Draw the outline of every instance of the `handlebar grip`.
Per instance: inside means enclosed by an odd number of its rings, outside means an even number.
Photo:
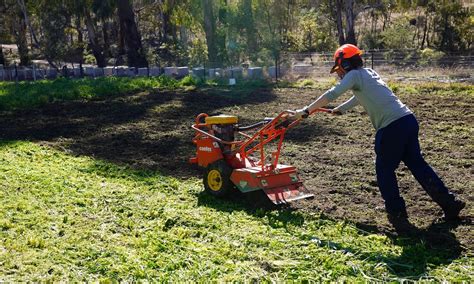
[[[302,118],[307,118],[310,114],[310,112],[308,108],[307,107],[303,109],[304,113],[302,116]]]

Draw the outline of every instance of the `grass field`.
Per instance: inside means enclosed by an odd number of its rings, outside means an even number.
[[[472,232],[471,223],[448,229],[445,224],[433,224],[417,236],[401,237],[382,230],[373,230],[359,225],[361,219],[350,212],[357,212],[364,202],[345,209],[347,219],[326,209],[290,208],[267,210],[250,206],[248,200],[220,200],[203,193],[199,174],[185,166],[185,160],[192,154],[191,133],[187,129],[194,113],[204,110],[234,111],[248,121],[261,114],[264,101],[268,108],[285,107],[288,101],[285,91],[258,89],[247,94],[241,89],[227,91],[225,96],[214,94],[217,90],[185,91],[180,87],[171,93],[152,91],[142,85],[119,95],[113,92],[89,103],[87,97],[79,96],[80,101],[46,103],[43,108],[22,110],[36,105],[10,103],[10,98],[3,98],[5,112],[1,114],[0,175],[0,281],[91,281],[151,279],[165,281],[248,281],[321,280],[374,281],[431,280],[457,282],[474,280],[474,262],[468,234]],[[445,154],[462,153],[472,148],[469,125],[473,116],[468,113],[449,120],[451,113],[440,113],[444,120],[437,123],[427,115],[423,124],[435,123],[434,129],[440,130],[440,138],[428,131],[428,146],[444,145],[441,140],[459,142],[455,149],[448,148]],[[462,102],[453,108],[462,109],[472,101],[473,86],[438,84],[424,86],[396,84],[391,86],[411,103],[421,103],[420,96],[426,92],[442,99],[432,101],[438,107],[451,92],[456,92]],[[450,163],[442,171],[452,171],[453,175],[472,177],[472,155]],[[325,191],[334,177],[321,175],[319,180],[322,191],[317,203],[330,195]],[[288,150],[297,164],[299,146],[302,142],[290,136]],[[472,199],[471,181],[459,180],[456,184],[468,199]],[[369,187],[355,195],[377,199]],[[355,131],[361,126],[354,114],[347,117]],[[440,163],[436,149],[427,148],[436,164]],[[420,220],[426,220],[433,211],[420,211]],[[353,147],[359,147],[358,139],[349,134]],[[339,122],[324,118],[328,128]],[[366,171],[354,170],[354,176],[367,175]],[[310,169],[301,164],[303,175],[307,175]],[[196,103],[201,99],[210,103],[206,106]],[[322,87],[316,85],[311,92],[320,92]],[[370,181],[361,176],[362,187]],[[307,127],[302,126],[303,135],[310,133]],[[367,207],[367,214],[380,214]],[[335,134],[327,130],[322,138]],[[423,105],[416,108],[424,114]],[[172,160],[179,154],[183,160]],[[325,130],[316,125],[316,131]],[[10,97],[17,101],[18,94]]]
[[[83,100],[98,100],[118,95],[122,95],[145,90],[150,90],[154,88],[162,88],[173,89],[196,85],[198,83],[191,77],[187,77],[180,81],[164,76],[159,77],[141,78],[115,77],[105,77],[94,79],[85,79],[71,80],[62,78],[55,80],[42,80],[35,82],[24,81],[18,83],[4,82],[0,82],[0,110],[6,110],[28,108],[35,107],[58,101]]]

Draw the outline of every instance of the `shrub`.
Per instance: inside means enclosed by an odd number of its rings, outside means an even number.
[[[185,77],[179,82],[180,87],[181,86],[196,86],[198,83],[197,79],[189,75]]]
[[[429,48],[426,48],[421,51],[421,56],[420,61],[419,61],[421,65],[428,65],[441,59],[445,54],[441,51],[434,50]]]
[[[297,81],[296,86],[301,88],[304,87],[314,87],[316,84],[316,82],[310,79],[301,79]]]

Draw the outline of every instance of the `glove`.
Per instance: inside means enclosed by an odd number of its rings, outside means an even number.
[[[331,110],[331,114],[336,115],[342,115],[342,112],[338,109],[336,108]]]
[[[309,112],[308,108],[304,107],[306,108],[297,109],[295,112],[294,119],[308,118],[307,117],[309,116]]]

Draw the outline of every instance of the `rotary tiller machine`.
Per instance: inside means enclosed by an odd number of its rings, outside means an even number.
[[[267,118],[250,126],[239,126],[237,117],[225,115],[212,116],[202,113],[197,116],[192,127],[195,131],[193,142],[197,147],[196,156],[189,159],[191,163],[196,164],[205,169],[203,180],[205,190],[212,195],[220,197],[227,195],[236,188],[244,193],[263,190],[273,204],[282,204],[301,199],[315,197],[304,186],[295,167],[278,163],[279,158],[286,131],[299,123],[300,119],[292,119],[294,112],[287,109],[274,118]],[[269,156],[265,150],[265,146],[275,140],[276,144]],[[326,109],[318,109],[312,112],[331,112]],[[236,134],[242,136],[243,140],[235,140]],[[253,134],[244,133],[253,130]]]

